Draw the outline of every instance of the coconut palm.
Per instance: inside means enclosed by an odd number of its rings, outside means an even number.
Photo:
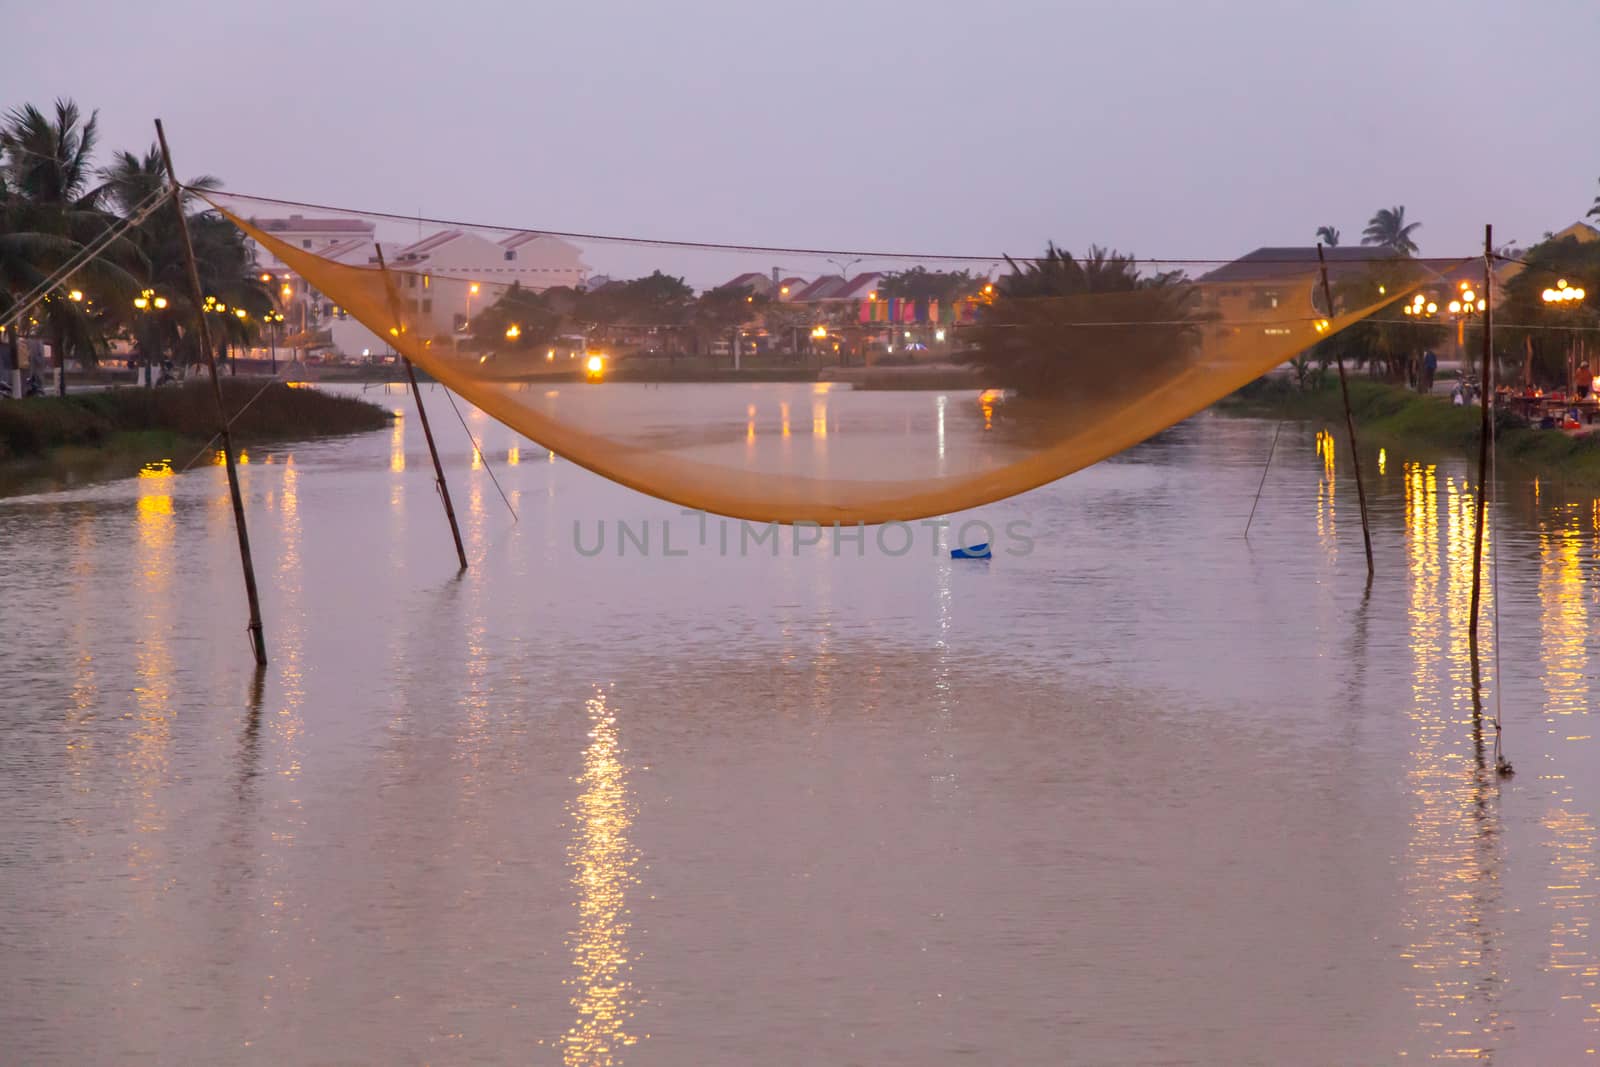
[[[0,171],[6,188],[5,221],[13,256],[27,257],[27,266],[14,262],[8,272],[14,279],[35,276],[35,286],[88,243],[101,237],[115,221],[100,208],[105,187],[95,184],[92,157],[98,134],[96,113],[85,119],[75,102],[57,99],[51,115],[30,104],[8,112],[0,124]],[[118,240],[73,274],[71,281],[100,294],[99,310],[91,310],[91,300],[70,300],[65,284],[39,304],[39,320],[55,345],[62,395],[66,390],[65,363],[69,350],[85,361],[92,361],[104,347],[103,310],[135,288],[129,268],[137,268],[139,256],[129,243]],[[30,289],[7,282],[14,295]]]
[[[1396,255],[1408,256],[1419,250],[1411,235],[1422,225],[1416,222],[1406,223],[1404,205],[1391,208],[1379,209],[1371,219],[1363,233],[1362,244],[1381,248]]]
[[[1316,235],[1320,243],[1330,248],[1338,247],[1340,243],[1340,232],[1335,226],[1325,225],[1317,228]]]
[[[1142,274],[1135,258],[1094,246],[1082,259],[1051,244],[1042,257],[1020,262],[1006,257],[1011,272],[1000,279],[992,302],[981,310],[970,358],[993,383],[1057,403],[1059,413],[1076,404],[1093,404],[1137,393],[1181,367],[1200,339],[1200,328],[1206,317],[1199,305],[1199,290],[1176,272]]]

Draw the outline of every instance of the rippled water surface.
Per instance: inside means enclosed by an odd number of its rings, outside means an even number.
[[[1600,508],[1592,497],[1508,477],[1492,534],[1499,551],[1501,679],[1485,658],[1484,717],[1474,717],[1466,628],[1474,511],[1461,460],[1388,452],[1370,476],[1378,576],[1368,593],[1347,454],[1321,449],[1314,427],[1286,426],[1248,541],[1241,536],[1274,425],[1203,416],[1116,460],[976,515],[996,527],[1025,520],[1032,552],[953,562],[923,528],[902,556],[875,543],[719,550],[717,527],[586,474],[474,412],[489,464],[478,461],[439,393],[430,396],[473,568],[459,578],[410,400],[381,395],[406,415],[390,432],[251,453],[244,476],[273,664],[254,675],[224,476],[214,465],[0,502],[0,1061],[31,1064],[150,1063],[1383,1063],[1432,1058],[1513,1064],[1583,1063],[1600,1044],[1595,624]],[[934,393],[884,398],[908,428],[899,448],[933,448]],[[848,465],[852,439],[801,389],[810,443]],[[652,525],[651,553],[617,552],[616,521]],[[1515,778],[1492,775],[1497,704]],[[746,389],[761,411],[784,401],[786,386]]]

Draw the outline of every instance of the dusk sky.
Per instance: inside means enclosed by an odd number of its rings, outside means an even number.
[[[154,115],[165,119],[181,173],[219,175],[231,191],[538,228],[766,244],[1028,254],[1051,239],[1077,250],[1095,241],[1146,256],[1227,258],[1260,244],[1309,243],[1318,224],[1336,224],[1352,244],[1376,207],[1404,204],[1425,254],[1471,253],[1492,220],[1498,241],[1530,242],[1583,216],[1597,190],[1600,160],[1590,79],[1596,13],[1592,0],[1427,3],[1161,0],[926,2],[446,4],[386,0],[383,4],[165,2],[61,6],[11,0],[0,96],[7,107],[66,95],[100,111],[104,149],[147,146]]]

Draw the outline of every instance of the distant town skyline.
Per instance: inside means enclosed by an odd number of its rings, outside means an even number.
[[[1590,8],[1581,0],[1554,0],[1533,11],[1480,1],[1407,5],[1236,2],[1219,11],[1176,2],[955,4],[939,0],[910,7],[822,2],[784,9],[706,2],[673,8],[598,3],[543,9],[459,5],[443,20],[434,6],[394,1],[379,9],[285,2],[228,10],[177,0],[153,10],[104,5],[69,19],[39,4],[6,15],[23,47],[7,55],[4,106],[70,97],[101,114],[101,154],[148,145],[154,115],[166,121],[181,174],[215,173],[229,190],[344,206],[526,227],[744,243],[1030,255],[1051,239],[1077,251],[1095,242],[1144,256],[1229,259],[1260,245],[1312,242],[1317,225],[1336,225],[1351,244],[1376,208],[1404,204],[1424,255],[1470,254],[1492,221],[1498,242],[1531,243],[1581,217],[1593,199],[1600,162],[1588,98],[1562,95],[1588,61]],[[591,262],[598,273],[684,269],[682,258],[647,249]],[[765,266],[742,256],[705,273]]]

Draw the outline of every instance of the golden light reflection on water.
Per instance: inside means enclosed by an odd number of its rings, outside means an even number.
[[[1399,955],[1410,967],[1407,987],[1415,1006],[1420,1037],[1434,1059],[1483,1060],[1506,1026],[1500,1015],[1502,953],[1496,937],[1503,922],[1498,786],[1484,751],[1484,720],[1473,712],[1471,659],[1466,641],[1476,507],[1472,495],[1446,478],[1443,495],[1434,465],[1404,463],[1409,639],[1412,655],[1411,762],[1405,775],[1413,812],[1401,879],[1406,898],[1402,923],[1407,940]]]
[[[165,813],[159,796],[167,775],[172,726],[171,710],[173,662],[168,640],[171,573],[176,542],[172,495],[175,474],[169,459],[147,465],[138,473],[137,542],[138,564],[137,601],[145,609],[132,621],[136,643],[134,695],[137,721],[132,734],[129,756],[140,800],[135,826],[139,835],[156,835],[165,829]],[[131,862],[137,873],[152,869],[157,862],[151,839],[141,836],[133,838]]]
[[[630,976],[628,889],[637,882],[632,872],[637,856],[628,836],[633,814],[616,717],[603,690],[586,702],[590,742],[584,753],[579,795],[572,806],[574,833],[568,852],[579,922],[568,941],[573,957],[573,974],[566,983],[574,987],[571,1003],[577,1018],[561,1039],[565,1063],[571,1067],[595,1067],[622,1063],[624,1051],[640,1039],[627,1031],[637,1000]]]
[[[94,535],[92,512],[84,511],[79,514],[74,530],[75,535],[72,592],[79,605],[73,614],[74,679],[71,696],[72,706],[66,715],[66,744],[68,765],[80,791],[89,791],[86,775],[93,752],[95,733],[92,729],[100,699],[92,642],[97,628],[85,602],[98,592],[94,582],[97,547]]]
[[[984,431],[992,430],[992,420],[996,405],[1003,395],[1003,391],[996,389],[986,389],[980,395],[978,399],[979,406],[984,420]]]
[[[401,419],[397,418],[392,422],[389,469],[395,473],[403,473],[406,468],[405,445],[405,425]]]
[[[1318,538],[1331,557],[1337,554],[1336,499],[1336,471],[1334,459],[1334,443],[1331,433],[1319,431],[1316,436],[1316,450],[1323,463],[1323,472],[1318,484],[1316,503],[1316,519]]]
[[[1600,1023],[1600,959],[1597,955],[1591,913],[1597,897],[1597,839],[1594,813],[1580,808],[1578,794],[1564,775],[1547,772],[1540,776],[1536,787],[1542,803],[1546,873],[1543,902],[1550,914],[1549,949],[1545,967],[1570,981],[1570,990],[1561,994],[1561,1011],[1576,1010],[1587,1027]],[[1541,676],[1544,688],[1543,717],[1549,745],[1562,749],[1594,745],[1588,705],[1589,644],[1593,637],[1589,600],[1592,596],[1583,569],[1584,536],[1580,530],[1581,514],[1576,506],[1556,509],[1541,525],[1539,540],[1539,576]]]

